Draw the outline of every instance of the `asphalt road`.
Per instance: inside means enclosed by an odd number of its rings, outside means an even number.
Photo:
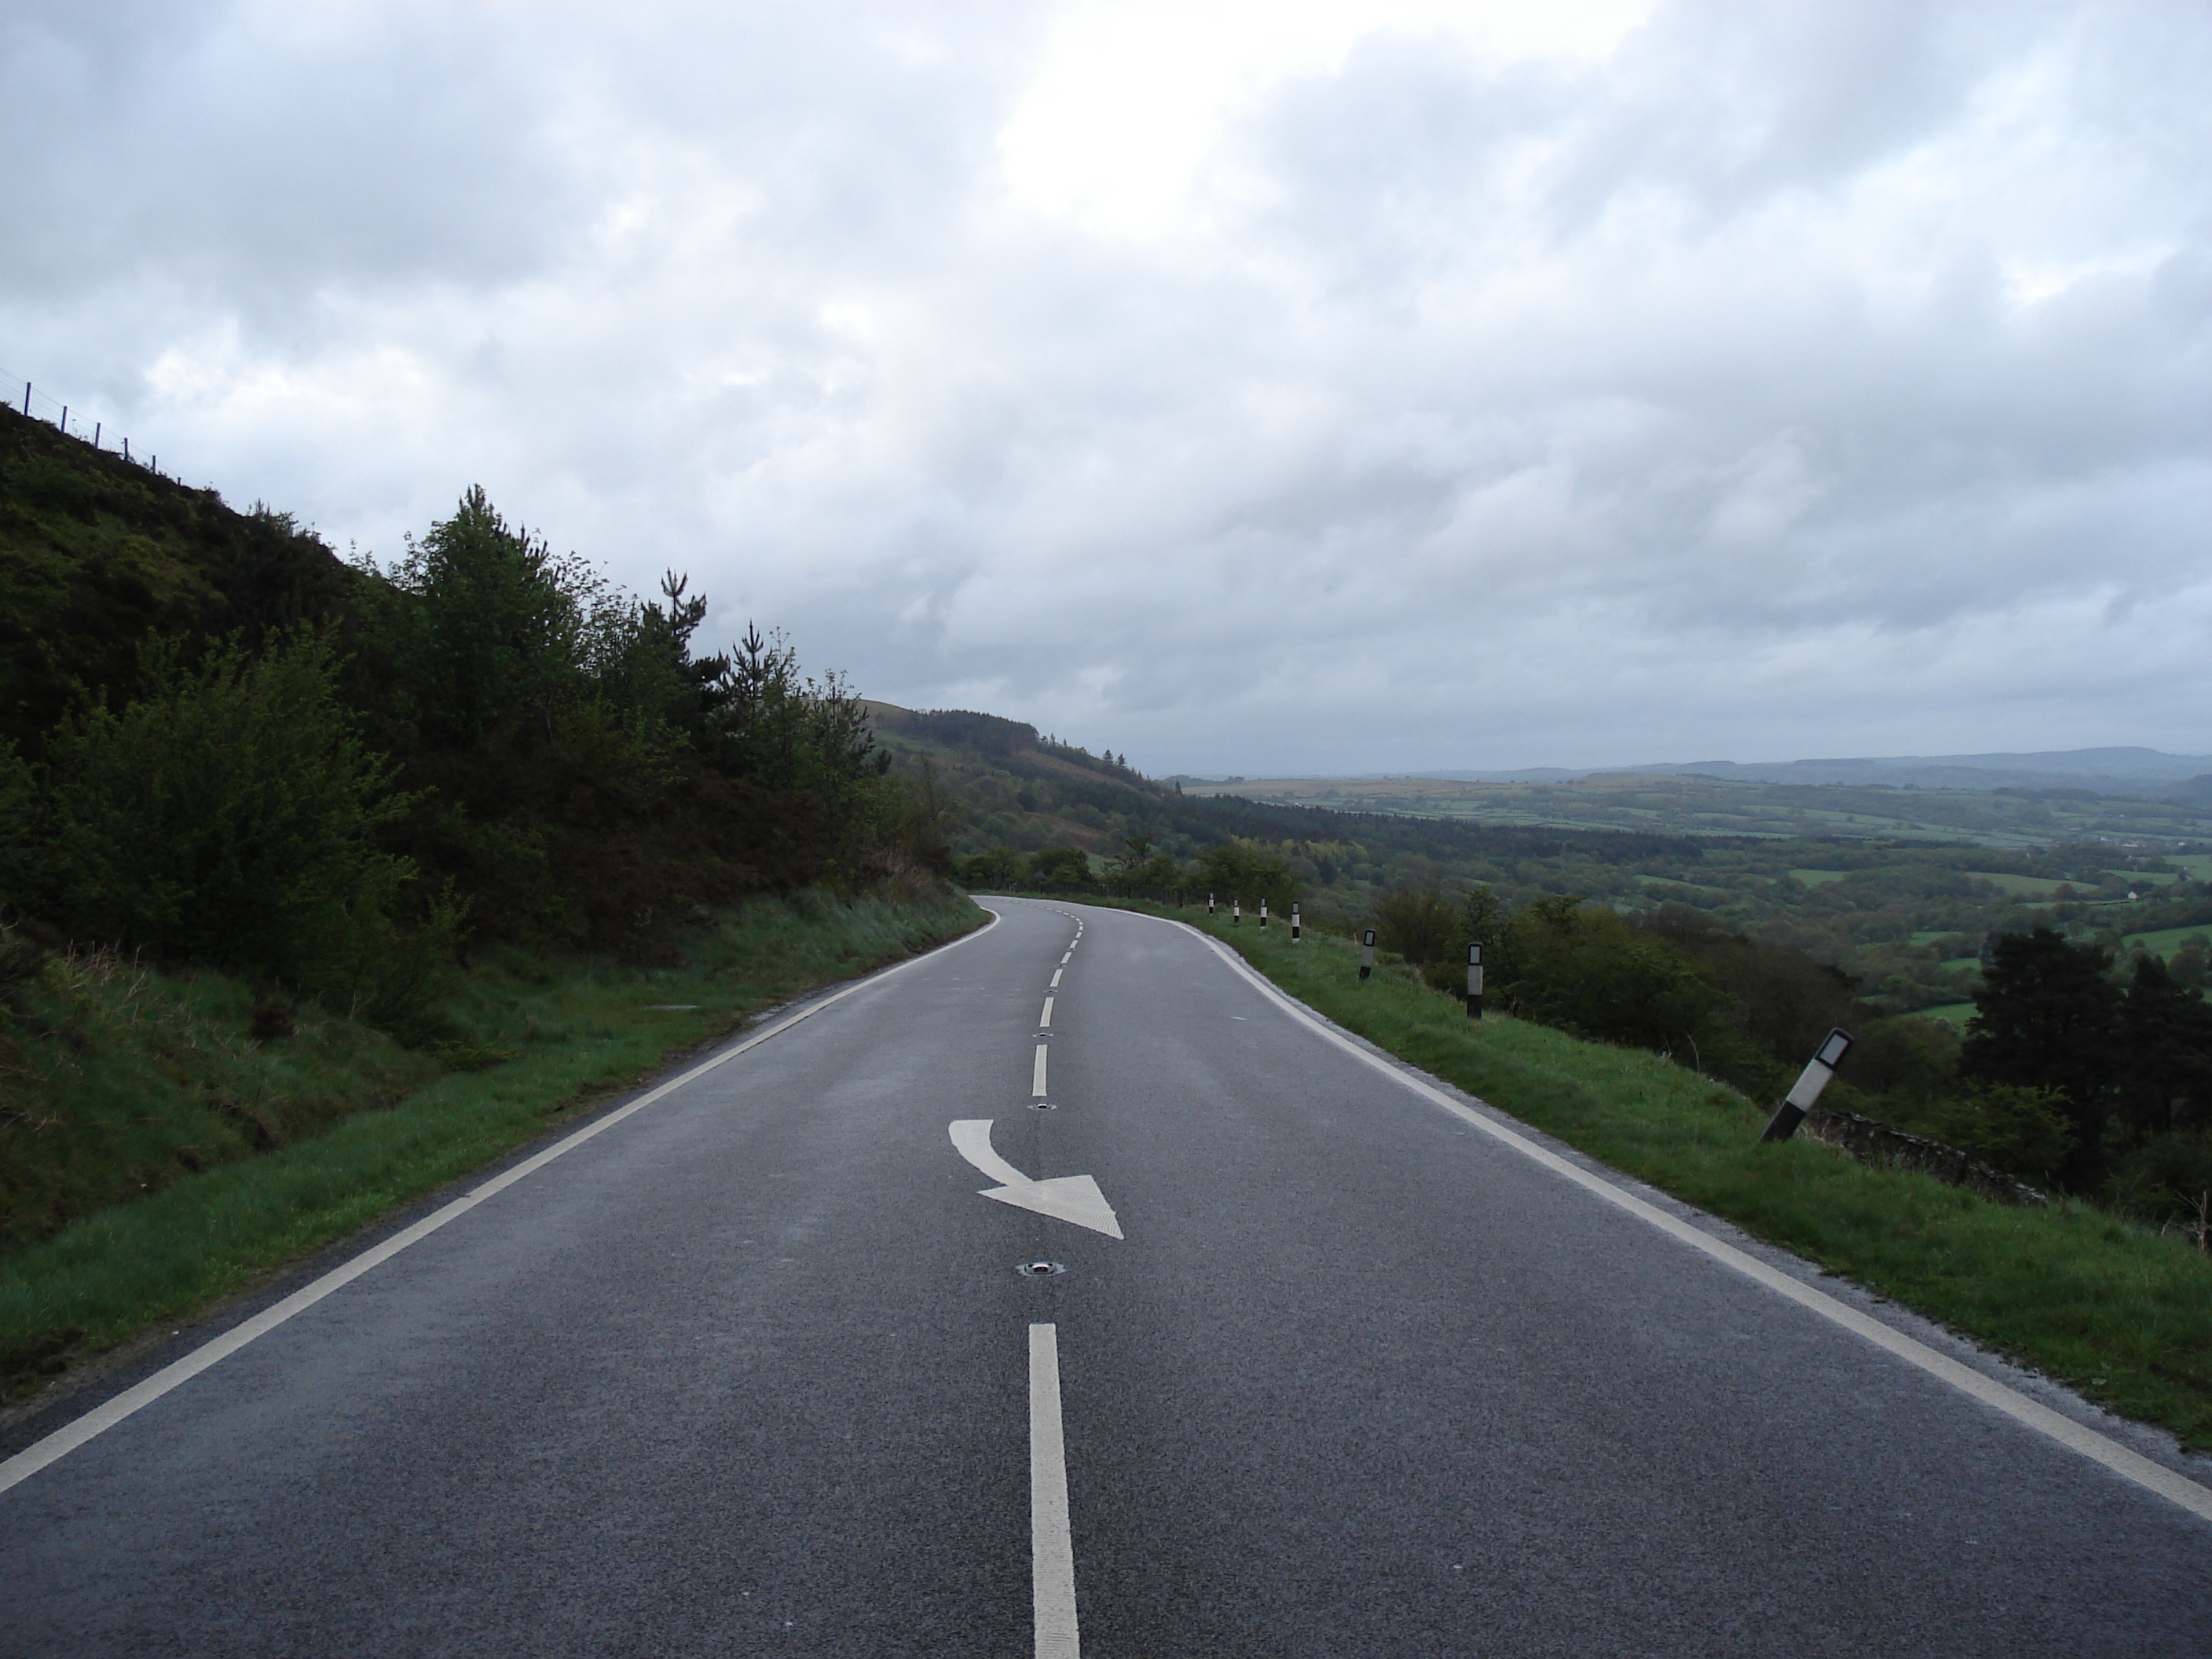
[[[1073,1652],[1061,1590],[1071,1566],[1082,1653],[1103,1659],[1177,1656],[2205,1654],[2212,1651],[2212,1526],[1596,1198],[1319,1038],[1186,929],[1112,911],[996,900],[994,928],[862,988],[575,1146],[0,1494],[0,1653],[12,1655],[1018,1655]],[[1081,1175],[1111,1208],[1106,1231],[980,1194],[998,1186],[955,1146],[951,1125],[979,1119],[1030,1204],[1082,1209]]]

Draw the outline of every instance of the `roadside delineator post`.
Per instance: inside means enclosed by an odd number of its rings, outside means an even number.
[[[1841,1028],[1832,1028],[1798,1079],[1760,1137],[1761,1143],[1786,1141],[1793,1135],[1856,1039]]]
[[[1299,902],[1294,901],[1291,908],[1291,942],[1294,945],[1300,943],[1302,933],[1302,922]]]
[[[1264,929],[1268,926],[1268,915],[1267,900],[1263,896],[1259,902],[1259,926]]]
[[[1468,1015],[1472,1019],[1481,1019],[1483,1011],[1483,945],[1480,942],[1470,942],[1468,947],[1468,986],[1466,1000]]]
[[[1232,898],[1232,926],[1241,926],[1241,896]]]
[[[1358,975],[1360,981],[1364,982],[1370,978],[1373,969],[1377,933],[1375,928],[1364,929],[1361,947],[1361,957]]]
[[[1209,891],[1206,902],[1206,908],[1209,917],[1213,916],[1216,913],[1216,901],[1214,893]]]

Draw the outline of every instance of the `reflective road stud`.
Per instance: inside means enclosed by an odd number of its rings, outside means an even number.
[[[1469,1018],[1479,1019],[1482,1017],[1483,1000],[1483,985],[1482,943],[1471,941],[1468,945],[1467,1009]]]
[[[1361,947],[1361,958],[1358,977],[1363,982],[1369,979],[1373,968],[1377,930],[1370,928],[1364,931]]]
[[[1762,1142],[1785,1141],[1792,1136],[1856,1041],[1851,1035],[1840,1028],[1833,1028],[1807,1066],[1760,1137]]]

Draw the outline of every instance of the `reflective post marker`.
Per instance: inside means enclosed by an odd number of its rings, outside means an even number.
[[[1468,947],[1468,973],[1467,1010],[1469,1018],[1479,1019],[1482,1017],[1483,1000],[1483,968],[1482,958],[1483,945],[1480,942],[1470,942]]]
[[[1761,1142],[1780,1142],[1791,1138],[1856,1040],[1841,1028],[1833,1028],[1807,1066],[1760,1137]]]
[[[1368,980],[1373,969],[1376,939],[1376,930],[1370,928],[1364,930],[1361,948],[1361,958],[1358,976],[1362,983]]]
[[[1301,915],[1299,902],[1294,901],[1291,908],[1291,941],[1294,945],[1301,942]]]
[[[1263,896],[1259,903],[1259,926],[1264,929],[1268,926],[1268,917],[1267,901]]]
[[[1207,897],[1206,907],[1209,918],[1216,914],[1216,904],[1215,895],[1210,891]]]
[[[1241,897],[1232,898],[1232,925],[1241,926]]]

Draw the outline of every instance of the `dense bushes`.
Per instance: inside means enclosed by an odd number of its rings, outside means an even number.
[[[2085,1190],[2101,1182],[2117,1200],[2142,1213],[2187,1213],[2212,1186],[2212,1167],[2199,1149],[2212,1125],[2212,1014],[2197,990],[2178,984],[2158,957],[2136,957],[2124,986],[2114,983],[2109,954],[2091,946],[2071,945],[2051,929],[2038,928],[1997,939],[1960,1059],[1960,1075],[1984,1085],[2017,1085],[2044,1091],[2065,1111],[2071,1145],[2058,1169],[2069,1184]]]
[[[235,521],[205,574],[187,574],[154,543],[116,535],[115,514],[166,504],[94,477],[54,545],[56,577],[127,550],[146,591],[220,578],[228,607],[149,606],[126,658],[106,639],[76,664],[49,662],[42,684],[70,677],[75,688],[54,717],[0,736],[0,916],[270,980],[403,1026],[420,1012],[437,963],[465,937],[651,953],[702,905],[812,883],[849,892],[889,879],[926,889],[949,866],[940,826],[873,747],[864,709],[840,678],[805,678],[788,643],[750,631],[735,654],[696,656],[690,644],[708,605],[672,572],[658,601],[639,601],[499,515],[479,488],[386,569],[368,560],[348,570],[280,514],[229,515],[210,495],[173,489],[188,526]],[[8,481],[58,500],[46,459]],[[218,633],[190,625],[208,614],[250,619]]]
[[[1964,1043],[1932,1021],[1880,1017],[1838,971],[1792,951],[1725,932],[1697,913],[1673,908],[1627,918],[1566,896],[1539,899],[1504,917],[1485,889],[1455,908],[1434,888],[1399,890],[1377,907],[1384,938],[1444,990],[1456,989],[1464,939],[1486,936],[1487,993],[1504,1010],[1578,1035],[1660,1051],[1760,1096],[1775,1094],[1832,1024],[1850,1025],[1863,1037],[1835,1101],[1956,1146],[2027,1181],[2094,1195],[2148,1219],[2202,1222],[2212,1198],[2212,1010],[2152,956],[2137,957],[2124,985],[2114,982],[2108,956],[2041,929],[1999,939]]]
[[[391,763],[367,750],[334,696],[336,666],[326,642],[306,635],[283,639],[257,661],[230,643],[190,665],[176,641],[156,641],[146,651],[138,696],[118,711],[96,704],[70,715],[48,745],[54,882],[40,907],[88,938],[128,940],[167,957],[285,978],[318,990],[366,993],[371,1000],[404,994],[401,984],[376,982],[404,973],[405,951],[387,949],[414,865],[379,848],[378,832],[406,813],[410,799],[392,791]]]

